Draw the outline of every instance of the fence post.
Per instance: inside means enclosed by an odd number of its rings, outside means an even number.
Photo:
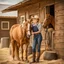
[[[9,41],[9,37],[2,37],[1,40],[1,48],[8,48],[10,43]]]

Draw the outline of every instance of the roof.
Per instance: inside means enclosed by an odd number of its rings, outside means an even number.
[[[34,4],[40,1],[43,1],[41,0],[25,0],[21,2],[20,2],[17,4],[11,6],[1,11],[4,12],[8,12],[18,10],[21,6],[21,8],[29,5]]]
[[[18,17],[12,16],[0,16],[0,18],[12,18],[16,19]]]

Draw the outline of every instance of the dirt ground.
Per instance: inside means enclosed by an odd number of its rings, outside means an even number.
[[[38,63],[25,62],[19,61],[4,61],[0,62],[0,64],[64,64],[64,60],[63,62],[60,58],[59,60],[47,61],[43,60]]]
[[[30,62],[26,62],[18,61],[13,61],[12,57],[10,55],[10,49],[8,48],[3,48],[1,49],[0,47],[0,64],[64,64],[64,61],[62,59],[54,60],[50,61],[44,60],[41,58],[39,63],[30,63],[32,60],[33,59],[29,59]],[[42,57],[42,56],[41,55],[41,57]]]

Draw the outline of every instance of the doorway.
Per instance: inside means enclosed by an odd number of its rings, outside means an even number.
[[[49,5],[49,6],[46,6],[46,14],[45,14],[45,17],[47,14],[50,14],[52,17],[55,18],[55,11],[54,11],[54,5]],[[54,28],[54,25],[53,25],[56,22],[53,20],[53,22],[50,23],[48,26],[48,28],[53,28],[53,29],[56,29]],[[53,24],[52,23],[53,23]]]
[[[55,16],[54,9],[54,5],[49,5],[51,6],[46,6],[46,14],[51,14],[49,15]]]
[[[54,40],[53,30],[55,29],[52,24],[51,22],[47,27],[47,31],[46,35],[47,43],[49,44],[47,44],[52,51],[54,48],[54,43],[53,38]],[[46,6],[46,14],[49,14],[53,16],[54,18],[55,16],[54,5],[48,5],[50,6]],[[54,20],[53,22],[55,23]]]

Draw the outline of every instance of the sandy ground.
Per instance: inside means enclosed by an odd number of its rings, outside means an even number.
[[[12,57],[10,55],[10,49],[8,48],[4,48],[0,49],[0,64],[32,64],[30,63],[32,61],[32,59],[28,59],[30,60],[30,62],[25,62],[19,61],[13,61]],[[35,64],[64,64],[64,61],[61,59],[49,61],[44,60],[41,58],[39,63],[32,63]],[[42,56],[41,55],[41,57],[42,57]]]

